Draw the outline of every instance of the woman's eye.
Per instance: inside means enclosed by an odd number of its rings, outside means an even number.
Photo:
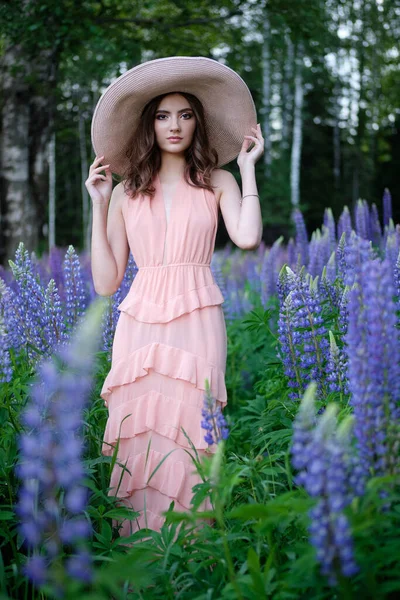
[[[190,113],[183,113],[182,116],[189,116],[187,117],[192,118],[193,115]],[[168,115],[159,114],[161,115],[157,115],[156,118],[159,119],[161,117],[165,117]]]

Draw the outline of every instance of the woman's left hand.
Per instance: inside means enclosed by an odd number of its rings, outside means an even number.
[[[257,124],[257,128],[251,127],[255,135],[254,136],[246,135],[242,145],[241,150],[239,154],[237,159],[237,163],[240,169],[244,168],[248,163],[253,165],[257,162],[264,152],[264,138],[262,137],[260,124]],[[247,151],[252,142],[254,142],[254,146],[248,153]]]

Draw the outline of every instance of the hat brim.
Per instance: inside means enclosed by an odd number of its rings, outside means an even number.
[[[255,127],[257,123],[256,109],[249,89],[243,79],[232,69],[215,60],[204,57],[188,57],[182,56],[157,59],[142,63],[125,72],[112,83],[101,96],[94,111],[91,128],[92,145],[97,156],[104,156],[104,163],[109,164],[112,172],[122,176],[129,165],[126,155],[127,145],[137,124],[144,106],[155,96],[173,91],[191,92],[202,102],[205,114],[205,123],[211,146],[218,152],[218,167],[228,163],[238,156],[244,139],[244,135],[251,135],[251,127]]]

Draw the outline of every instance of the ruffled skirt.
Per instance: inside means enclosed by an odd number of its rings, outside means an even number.
[[[174,510],[183,511],[190,508],[194,485],[201,482],[190,454],[194,455],[188,437],[200,456],[216,450],[204,441],[205,431],[200,427],[207,379],[214,399],[223,409],[227,402],[225,375],[227,345],[225,319],[222,307],[223,297],[217,285],[206,281],[206,289],[192,289],[172,302],[154,305],[125,300],[125,311],[120,314],[114,337],[111,369],[104,382],[101,393],[109,412],[102,448],[103,455],[112,455],[119,438],[117,461],[112,471],[109,494],[118,497],[121,503],[141,513],[136,521],[124,521],[119,535],[126,536],[144,526],[159,531],[164,521],[163,513],[174,500]],[[211,508],[206,500],[202,506],[202,511]]]

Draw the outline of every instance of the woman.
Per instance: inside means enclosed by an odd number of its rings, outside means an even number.
[[[244,249],[255,249],[261,241],[262,225],[254,168],[263,151],[263,140],[259,125],[243,135],[243,127],[256,122],[254,105],[246,84],[234,71],[216,61],[201,57],[170,57],[141,64],[124,74],[105,91],[96,108],[92,124],[92,141],[97,155],[91,167],[86,184],[93,204],[92,271],[97,294],[108,296],[116,292],[124,276],[130,249],[139,269],[128,294],[119,306],[120,314],[113,341],[112,364],[100,393],[109,411],[102,452],[111,456],[118,441],[118,459],[112,473],[109,493],[118,496],[120,502],[141,513],[136,522],[124,521],[120,533],[124,536],[143,526],[159,531],[164,520],[163,514],[174,500],[174,510],[187,510],[190,506],[193,486],[200,481],[190,456],[190,439],[201,456],[216,449],[205,442],[201,416],[207,379],[215,402],[223,408],[227,402],[225,382],[226,352],[226,330],[222,304],[224,299],[210,269],[217,228],[219,206],[232,242]],[[238,155],[243,185],[243,203],[238,185],[230,173],[218,167]],[[112,172],[122,175],[122,180],[112,191]]]

